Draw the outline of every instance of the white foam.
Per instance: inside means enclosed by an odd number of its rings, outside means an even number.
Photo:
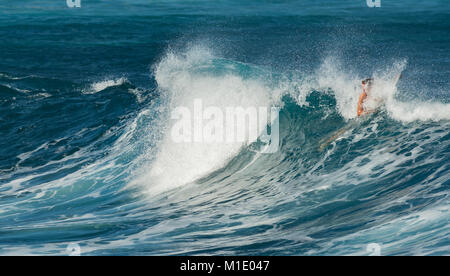
[[[18,92],[24,93],[28,93],[32,91],[25,89],[20,89],[11,85],[7,84],[1,84],[4,86],[10,89],[14,90]]]
[[[313,88],[323,91],[327,91],[331,88],[335,95],[337,108],[339,112],[344,118],[349,119],[356,117],[356,109],[358,97],[361,92],[358,86],[360,82],[360,78],[351,72],[343,69],[338,61],[331,57],[328,57],[316,71],[313,79],[317,79],[317,84],[311,84],[318,86]]]
[[[266,86],[262,80],[254,79],[244,79],[239,75],[232,72],[216,74],[208,72],[215,70],[212,64],[214,56],[209,49],[198,47],[181,54],[169,53],[156,67],[155,76],[159,89],[167,99],[167,105],[169,110],[182,106],[193,111],[194,99],[201,99],[204,107],[214,106],[224,110],[229,107],[269,107],[271,103],[271,95],[273,91]],[[170,134],[170,128],[174,122],[169,121],[166,135],[162,142],[157,159],[141,176],[137,181],[149,187],[151,191],[159,191],[174,188],[192,182],[201,177],[224,166],[230,159],[238,154],[241,148],[246,144],[242,142],[222,143],[175,143]],[[202,73],[196,73],[197,69],[202,69]],[[249,125],[250,128],[261,127]]]
[[[436,103],[428,102],[430,103],[417,101],[408,103],[392,100],[386,102],[386,107],[391,117],[394,119],[405,122],[420,121],[433,121],[450,120],[450,104]]]
[[[87,89],[83,90],[83,93],[86,94],[94,94],[104,90],[110,87],[119,86],[129,81],[126,78],[122,77],[120,78],[115,79],[100,81],[101,82],[96,82],[90,85]]]

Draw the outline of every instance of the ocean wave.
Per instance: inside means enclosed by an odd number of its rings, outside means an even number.
[[[110,79],[92,83],[88,88],[81,91],[85,94],[93,94],[106,90],[106,89],[111,87],[120,86],[126,83],[128,83],[128,79],[123,77],[119,78],[113,79]]]
[[[312,110],[299,114],[306,123],[321,128],[322,122],[326,122],[337,116],[343,118],[342,125],[356,119],[356,103],[361,92],[360,83],[361,76],[347,72],[339,66],[339,62],[332,58],[327,58],[312,75],[291,75],[275,74],[268,70],[217,57],[211,49],[198,46],[179,53],[171,51],[156,65],[154,74],[168,113],[181,105],[194,112],[195,99],[201,99],[204,107],[213,106],[223,110],[229,107],[258,107],[285,106],[287,97],[294,100],[300,110]],[[150,163],[144,171],[139,173],[136,181],[145,185],[148,189],[163,191],[194,182],[224,167],[254,141],[247,143],[179,143],[173,141],[170,131],[175,121],[166,118],[166,134],[159,147],[157,158]],[[448,105],[441,103],[430,104],[411,102],[401,102],[395,97],[398,92],[394,78],[406,68],[406,60],[401,60],[373,75],[376,80],[376,87],[373,92],[374,97],[381,98],[384,103],[380,108],[385,116],[404,123],[415,121],[437,121],[450,119]],[[320,149],[326,148],[326,140],[332,138],[340,138],[345,132],[328,136],[326,128],[317,130],[318,133],[324,133],[325,141],[321,140]],[[325,106],[313,102],[326,100],[332,104]],[[247,130],[264,127],[261,125],[249,125]],[[299,134],[305,134],[305,130],[298,126]],[[299,119],[293,118],[292,124]],[[302,127],[310,127],[302,123]],[[313,96],[318,93],[319,97]]]
[[[93,114],[102,106],[101,120],[109,125],[97,124],[98,115],[84,127],[74,128],[74,112],[60,127],[66,130],[69,121],[71,128],[14,155],[12,166],[0,171],[1,217],[8,223],[12,217],[21,219],[7,228],[0,239],[4,244],[15,242],[2,248],[0,253],[51,254],[65,249],[68,240],[61,239],[61,229],[83,233],[69,240],[81,239],[84,254],[116,252],[126,254],[131,246],[148,246],[148,254],[299,254],[314,255],[331,254],[366,255],[368,244],[379,243],[383,254],[407,254],[406,249],[417,254],[449,253],[444,243],[449,230],[445,226],[448,221],[448,156],[450,123],[445,103],[426,103],[418,101],[399,101],[398,93],[407,93],[394,85],[394,76],[407,69],[403,59],[378,69],[373,76],[379,85],[374,94],[384,100],[379,112],[356,119],[356,102],[359,95],[361,74],[346,71],[335,58],[327,57],[312,74],[297,72],[275,72],[267,68],[223,58],[207,47],[193,47],[184,51],[169,50],[154,67],[151,75],[155,79],[159,96],[148,100],[144,89],[130,87],[126,78],[113,79],[94,83],[81,96],[75,85],[70,104],[58,106],[66,98],[48,99],[59,101],[42,109],[46,115],[55,107],[68,108],[75,103]],[[225,111],[227,107],[279,107],[279,129],[280,141],[278,151],[267,155],[257,150],[258,139],[233,143],[175,143],[170,136],[174,123],[170,113],[180,105],[192,110],[196,99],[201,99],[204,107],[213,106]],[[36,241],[45,238],[46,243],[38,248],[18,243],[18,238],[11,233],[18,227],[36,236]],[[116,232],[118,225],[127,231],[126,236],[103,239],[104,232]],[[122,86],[123,93],[98,93],[110,87]],[[266,127],[268,122],[258,122],[248,128]],[[188,247],[180,246],[179,240],[190,241]],[[433,239],[422,239],[421,233],[433,235]],[[133,111],[120,112],[128,103]],[[431,247],[420,250],[421,241]],[[130,93],[135,95],[140,105],[136,104]]]

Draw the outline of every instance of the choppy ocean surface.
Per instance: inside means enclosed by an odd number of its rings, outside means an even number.
[[[369,8],[365,0],[339,1],[248,1],[226,0],[215,1],[137,0],[129,1],[81,0],[81,8],[68,8],[65,0],[34,0],[18,1],[0,0],[0,255],[37,254],[66,255],[78,245],[83,255],[329,255],[450,255],[450,6],[447,0],[413,1],[381,0],[381,8]],[[175,143],[168,136],[173,122],[170,115],[175,106],[189,106],[197,98],[214,107],[247,106],[279,107],[279,151],[262,155],[253,149],[254,144]],[[378,92],[384,103],[379,112],[356,119],[356,105],[360,91],[360,79],[373,76],[380,84]],[[396,87],[393,80],[400,72],[403,76]]]

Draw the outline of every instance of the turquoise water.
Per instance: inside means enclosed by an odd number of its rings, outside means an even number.
[[[450,149],[450,7],[447,1],[381,1],[381,8],[368,8],[365,1],[148,1],[81,1],[81,8],[68,8],[65,1],[0,1],[0,255],[31,254],[67,255],[72,245],[79,246],[82,255],[371,255],[374,243],[381,255],[450,255],[449,225]],[[279,151],[261,155],[252,144],[227,145],[209,144],[180,145],[170,140],[171,113],[176,106],[189,106],[196,99],[223,109],[230,106],[279,106]],[[378,92],[384,103],[378,112],[363,118],[355,118],[361,78],[374,77],[379,84]],[[403,76],[396,87],[393,80],[401,72]]]

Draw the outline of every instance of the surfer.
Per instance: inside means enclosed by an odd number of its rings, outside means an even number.
[[[358,117],[365,114],[369,113],[369,112],[365,110],[363,105],[365,100],[366,100],[371,89],[372,88],[373,80],[372,78],[368,78],[363,80],[362,81],[362,88],[363,90],[359,98],[357,108],[357,115]]]
[[[362,80],[362,88],[363,90],[359,98],[357,108],[357,116],[360,117],[358,116],[369,114],[377,111],[379,105],[384,101],[383,98],[377,98],[372,95],[372,99],[371,96],[371,89],[373,88],[374,80],[373,78],[369,78]],[[402,76],[402,72],[394,78],[393,82],[395,88],[397,86],[398,82]],[[374,106],[372,109],[368,109],[366,101],[370,99],[373,102]]]
[[[360,116],[376,112],[378,110],[378,106],[384,101],[383,98],[377,98],[375,94],[377,93],[371,93],[371,91],[374,86],[374,78],[367,78],[362,81],[362,88],[363,90],[359,98],[357,108],[357,116],[360,117]],[[350,123],[335,132],[330,138],[319,141],[319,151],[323,151],[331,143],[343,135],[347,131],[354,128],[355,124],[354,123],[359,121],[353,121],[353,123]],[[393,81],[394,87],[396,87],[399,81],[402,76],[402,72],[395,77]]]

